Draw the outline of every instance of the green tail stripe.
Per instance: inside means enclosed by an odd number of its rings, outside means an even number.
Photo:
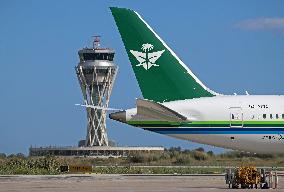
[[[135,12],[131,10],[123,8],[110,8],[121,36],[130,61],[141,91],[144,98],[157,102],[171,101],[204,97],[211,97],[217,94],[206,87],[190,70],[163,41],[143,19]]]

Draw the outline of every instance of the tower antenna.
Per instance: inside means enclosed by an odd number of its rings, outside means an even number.
[[[98,35],[94,35],[96,36],[91,36],[94,38],[93,43],[93,49],[97,49],[100,45],[100,37],[102,36]]]

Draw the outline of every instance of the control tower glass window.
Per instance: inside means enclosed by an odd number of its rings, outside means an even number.
[[[114,53],[83,53],[83,57],[85,61],[90,60],[106,60],[113,61],[114,55]]]

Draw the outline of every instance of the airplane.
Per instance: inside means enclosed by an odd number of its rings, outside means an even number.
[[[284,96],[278,95],[234,95],[224,95],[213,91],[204,85],[193,73],[143,19],[137,12],[126,8],[122,8],[110,7],[111,11],[120,34],[134,72],[144,99],[137,99],[135,108],[128,109],[115,112],[109,114],[109,118],[124,123],[150,131],[176,138],[209,145],[246,152],[265,154],[277,154],[284,153]]]

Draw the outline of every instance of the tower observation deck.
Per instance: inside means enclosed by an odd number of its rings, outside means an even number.
[[[106,126],[106,112],[105,108],[108,108],[109,101],[112,89],[114,83],[118,68],[113,61],[115,53],[114,49],[104,48],[100,48],[100,41],[99,36],[95,36],[92,48],[84,48],[78,51],[80,61],[76,68],[76,72],[83,96],[84,104],[87,105],[99,106],[95,110],[94,108],[86,107],[87,115],[87,133],[86,138],[84,144],[86,147],[95,146],[108,146],[108,140]]]

